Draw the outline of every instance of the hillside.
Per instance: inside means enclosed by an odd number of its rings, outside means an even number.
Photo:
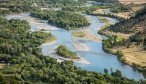
[[[73,65],[73,62],[66,61],[59,63],[57,60],[47,56],[43,56],[39,47],[39,46],[51,37],[52,37],[52,33],[38,32],[40,31],[30,33],[29,30],[30,30],[30,26],[27,21],[14,19],[10,20],[7,20],[3,18],[0,18],[0,69],[0,84],[48,84],[46,83],[53,84],[120,84],[118,83],[125,84],[138,84],[143,82],[139,82],[122,77],[122,73],[118,70],[110,75],[108,74],[104,74],[93,72],[86,71],[79,68]],[[108,72],[109,71],[105,72],[108,73]]]
[[[103,43],[104,45],[104,49],[109,52],[116,54],[120,56],[120,60],[124,62],[129,64],[129,65],[133,66],[142,70],[145,70],[146,66],[146,61],[145,63],[146,57],[146,6],[145,8],[139,11],[135,16],[130,18],[131,19],[124,20],[109,27],[108,29],[104,30],[104,34],[105,34],[111,37],[109,39],[104,41]]]
[[[132,17],[129,19],[125,20],[118,23],[113,26],[112,26],[109,28],[111,31],[125,33],[133,33],[140,32],[138,31],[144,32],[146,23],[146,8],[144,8],[144,9],[139,11],[135,16],[136,17]]]
[[[141,4],[146,3],[146,0],[118,0],[120,3],[127,4],[133,3],[134,4]]]
[[[119,2],[125,4],[132,4],[130,3],[137,4],[141,4],[146,3],[146,0],[94,0],[94,1],[107,3],[112,3]]]

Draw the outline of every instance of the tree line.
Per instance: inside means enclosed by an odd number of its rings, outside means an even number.
[[[81,69],[74,66],[73,62],[66,61],[59,63],[58,63],[56,59],[51,58],[47,56],[43,56],[39,47],[45,40],[46,38],[51,36],[51,34],[50,33],[38,32],[29,33],[30,27],[27,21],[14,19],[10,20],[7,20],[3,18],[0,18],[0,52],[0,62],[3,63],[8,64],[1,70],[0,71],[0,83],[5,84],[18,84],[22,83],[31,84],[37,83],[46,84],[44,83],[59,84],[69,83],[76,84],[82,84],[80,83],[88,84],[92,83],[97,84],[114,83],[129,84],[129,83],[134,84],[146,83],[143,81],[136,81],[128,79],[122,76],[119,71],[115,72],[111,74],[104,74],[82,70]]]
[[[40,11],[35,11],[31,12],[31,16],[42,19],[48,20],[48,24],[49,23],[56,26],[66,29],[69,29],[67,30],[72,29],[76,29],[82,27],[84,27],[89,25],[89,23],[85,16],[82,16],[81,14],[65,11],[61,11],[63,10],[57,11],[50,10],[48,11],[44,11],[38,10]]]

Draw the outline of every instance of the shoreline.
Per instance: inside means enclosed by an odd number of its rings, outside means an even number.
[[[103,46],[103,50],[107,53],[112,54],[117,56],[119,61],[124,64],[126,64],[130,66],[134,69],[136,69],[141,72],[145,74],[145,70],[144,67],[134,63],[130,62],[126,60],[125,60],[124,61],[120,59],[125,59],[125,57],[126,56],[122,56],[118,55],[117,51],[118,52],[118,50],[116,51],[112,50],[113,49],[105,48]],[[123,51],[122,54],[124,54]]]
[[[82,57],[78,56],[79,58],[80,59],[76,59],[64,58],[56,54],[55,50],[54,49],[49,52],[49,56],[53,58],[56,58],[58,62],[62,62],[64,60],[77,62],[75,63],[87,64],[91,64],[89,62]],[[55,27],[55,26],[50,28],[49,26],[48,28],[48,23],[46,27],[44,26],[38,26],[37,28],[40,32],[42,29],[44,33],[46,30],[55,30],[59,28]],[[34,22],[41,24],[43,23],[41,22],[45,22],[43,20],[39,20],[30,16],[26,17],[27,19],[27,21],[28,19],[30,23],[36,23]],[[57,43],[56,39],[55,41],[47,42],[42,44],[41,46],[46,46],[51,45]],[[81,46],[80,47],[82,46],[83,48],[84,46],[83,51],[89,51],[89,49],[86,45],[82,44],[77,44]],[[82,50],[81,48],[79,49],[79,46],[78,48],[79,50]]]
[[[52,28],[52,25],[47,24],[46,21],[39,19],[29,16],[27,16],[26,19],[28,22],[38,25],[39,23],[39,26],[37,26],[37,29],[41,31],[42,30],[46,31],[50,30],[54,30],[58,29],[58,28],[54,26]],[[43,24],[46,23],[46,25],[40,25]]]
[[[53,48],[50,52],[49,50],[49,56],[55,59],[57,59],[58,62],[61,62],[65,60],[68,61],[72,61],[77,63],[86,64],[86,65],[91,64],[89,62],[82,57],[78,55],[79,59],[75,59],[67,58],[62,57],[57,54],[56,53],[56,49],[55,51],[56,48],[57,47]]]
[[[139,51],[137,47],[132,47],[128,48],[120,47],[118,49],[110,48],[105,48],[105,46],[103,46],[103,50],[108,53],[113,54],[117,56],[119,61],[132,67],[133,68],[138,70],[144,72],[146,66],[143,64],[139,64],[142,63],[146,63],[144,60],[144,58],[142,59],[143,58],[138,56],[141,56],[136,54],[138,54],[137,51],[141,52],[140,53],[140,54],[144,54],[145,52],[144,50]],[[118,52],[120,51],[122,55],[121,56]],[[137,61],[135,60],[140,60],[140,59],[144,61]],[[146,55],[142,55],[144,56]]]
[[[52,45],[58,42],[55,40],[53,41],[44,43],[41,45],[39,46],[45,46]]]
[[[144,72],[144,67],[146,66],[142,66],[138,64],[131,61],[128,61],[125,59],[132,60],[131,56],[129,54],[130,57],[129,58],[125,56],[128,56],[123,54],[126,54],[124,53],[123,52],[124,49],[119,50],[121,49],[117,50],[119,49],[110,48],[112,49],[108,48],[105,48],[105,45],[103,45],[103,50],[108,53],[113,54],[117,56],[119,61],[132,67],[133,68],[138,70]],[[112,32],[108,31],[105,29],[103,30],[99,31],[101,30],[98,31],[100,35],[105,35],[103,36],[109,37],[114,34],[114,35],[118,35],[116,36],[121,37],[127,39],[128,37],[128,35],[127,34],[117,33]],[[118,51],[121,51],[122,55],[121,57],[118,53]],[[128,51],[128,47],[127,50],[125,51]],[[105,26],[107,25],[106,23]]]

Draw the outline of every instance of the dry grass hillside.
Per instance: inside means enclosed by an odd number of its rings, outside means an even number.
[[[126,40],[118,43],[118,41],[116,44],[116,41],[113,45],[109,43],[111,42],[109,40],[108,43],[106,43],[112,45],[111,49],[110,47],[109,47],[112,52],[114,52],[121,51],[122,53],[122,57],[124,58],[124,62],[130,64],[128,65],[137,66],[139,68],[143,69],[143,71],[146,67],[146,7],[141,10],[139,10],[135,16],[136,17],[131,17],[130,19],[124,20],[120,22],[115,24],[115,25],[109,27],[108,29],[104,30],[104,34],[105,33],[109,35],[115,35],[119,38],[123,38]]]
[[[117,0],[121,3],[128,4],[132,3],[137,4],[141,4],[146,3],[146,0]]]

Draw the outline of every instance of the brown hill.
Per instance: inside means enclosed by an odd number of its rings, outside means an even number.
[[[136,4],[141,4],[146,3],[146,0],[118,0],[120,3],[129,4],[131,3]]]

